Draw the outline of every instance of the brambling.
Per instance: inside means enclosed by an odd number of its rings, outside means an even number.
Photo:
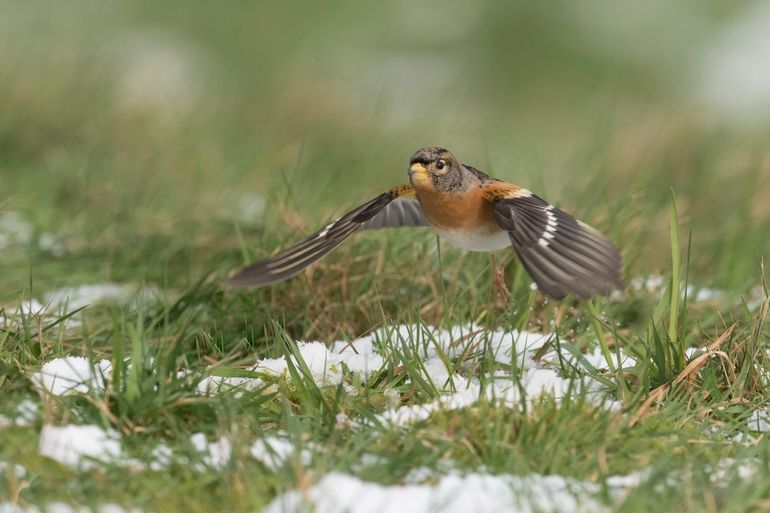
[[[340,245],[348,236],[360,230],[387,228],[430,226],[443,239],[466,250],[489,252],[512,246],[529,275],[540,291],[559,300],[570,294],[586,299],[596,294],[606,295],[611,289],[624,287],[621,275],[622,261],[618,248],[598,231],[545,201],[525,188],[492,177],[472,166],[461,164],[450,151],[435,146],[419,149],[411,158],[408,173],[410,184],[397,186],[348,212],[298,243],[268,259],[246,267],[229,278],[226,283],[232,287],[262,286],[278,282],[298,273]]]

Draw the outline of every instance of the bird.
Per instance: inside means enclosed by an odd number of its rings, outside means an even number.
[[[538,290],[555,299],[562,299],[570,295],[583,299],[610,294],[613,289],[623,289],[622,258],[617,247],[600,232],[544,200],[527,189],[493,177],[470,165],[462,164],[449,150],[439,147],[423,147],[410,157],[408,172],[409,183],[397,186],[356,207],[296,244],[267,259],[248,266],[236,272],[225,281],[229,288],[257,287],[273,284],[295,275],[333,250],[354,233],[364,230],[403,227],[430,227],[443,239],[466,250],[481,252],[491,252],[511,246]]]

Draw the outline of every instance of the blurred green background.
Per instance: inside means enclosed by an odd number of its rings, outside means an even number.
[[[440,145],[452,149],[463,161],[525,186],[608,232],[624,251],[630,277],[663,270],[668,263],[668,206],[672,189],[679,203],[683,234],[692,230],[691,281],[743,291],[759,282],[760,257],[767,256],[770,227],[770,36],[768,3],[707,1],[587,2],[358,2],[31,2],[12,0],[0,3],[0,215],[6,215],[0,296],[6,300],[32,284],[34,290],[98,280],[146,281],[185,286],[212,268],[222,273],[242,262],[238,230],[257,258],[321,224],[326,218],[405,180],[406,160],[421,145]]]

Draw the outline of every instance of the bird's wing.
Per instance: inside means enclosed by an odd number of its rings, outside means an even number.
[[[362,229],[373,229],[412,226],[426,226],[427,222],[418,203],[414,198],[414,189],[409,185],[403,185],[392,189],[359,206],[333,221],[295,245],[282,251],[270,258],[251,265],[237,272],[226,281],[227,285],[234,288],[269,285],[290,277],[298,273],[336,248],[351,234]]]
[[[508,233],[513,246],[524,266],[540,290],[557,299],[573,294],[581,298],[588,298],[596,294],[607,295],[612,288],[623,288],[622,271],[622,259],[618,248],[598,231],[557,208],[525,189],[503,182],[486,186],[485,197],[490,201],[497,224]]]

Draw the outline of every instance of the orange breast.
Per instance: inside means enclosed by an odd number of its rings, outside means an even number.
[[[477,186],[473,186],[461,193],[441,193],[434,190],[427,190],[423,188],[416,188],[416,196],[427,219],[435,227],[442,230],[457,230],[461,231],[474,230],[482,230],[490,232],[495,232],[500,230],[494,218],[491,206],[483,194],[483,189]]]

